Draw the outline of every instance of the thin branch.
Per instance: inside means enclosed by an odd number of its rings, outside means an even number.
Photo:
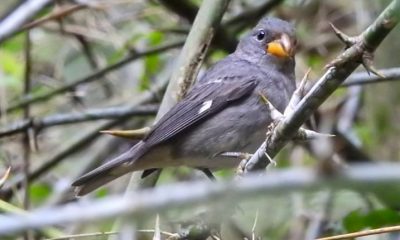
[[[24,187],[23,205],[24,209],[29,209],[30,203],[30,183],[28,177],[30,169],[31,148],[30,147],[30,128],[27,128],[24,133],[22,140],[23,154],[23,170],[24,178],[23,189]],[[30,35],[30,31],[26,31],[25,44],[24,54],[25,60],[24,81],[24,85],[23,94],[28,95],[31,91],[31,71],[32,67],[31,54],[31,47],[32,47]],[[26,105],[23,110],[23,119],[29,121],[30,117],[30,106]],[[27,232],[24,238],[27,239],[32,239],[31,233]]]
[[[63,18],[77,11],[87,8],[89,6],[82,4],[77,4],[69,6],[64,6],[51,13],[50,14],[36,20],[28,23],[23,26],[19,31],[23,31],[28,30],[41,25],[49,21]]]
[[[71,124],[89,121],[108,119],[114,119],[130,117],[145,116],[151,116],[155,114],[158,109],[158,105],[152,104],[147,105],[137,106],[124,106],[114,107],[95,109],[89,109],[81,112],[71,113],[66,113],[56,114],[44,117],[43,118],[29,119],[16,122],[9,125],[0,130],[0,138],[3,137],[12,135],[26,130],[29,128],[33,128],[37,132],[49,127],[61,125]]]
[[[178,15],[186,19],[188,22],[193,23],[197,14],[199,10],[197,6],[189,1],[173,0],[160,0],[161,4],[165,5],[169,9],[174,12]],[[218,47],[228,52],[233,52],[236,48],[238,42],[233,35],[229,34],[224,27],[220,27],[213,35],[214,35],[213,43]]]
[[[87,145],[94,141],[99,135],[100,130],[109,129],[117,125],[122,123],[128,119],[126,118],[121,118],[119,119],[110,120],[102,124],[95,129],[91,131],[67,148],[58,153],[39,167],[33,171],[29,175],[29,181],[34,181],[55,167],[65,159],[72,154],[77,152],[79,149],[83,149]],[[164,79],[154,87],[153,91],[149,91],[145,93],[134,102],[130,107],[134,108],[138,106],[152,101],[159,96],[160,92],[164,90],[167,83]],[[0,190],[0,198],[8,198],[12,194],[12,190],[20,188],[22,183],[22,179],[20,177],[16,177],[8,187],[4,189]]]
[[[15,10],[2,21],[0,23],[0,43],[4,42],[7,39],[17,32],[18,32],[21,26],[49,3],[53,2],[53,0],[28,0],[24,2]]]
[[[246,26],[255,24],[260,18],[277,6],[283,2],[283,0],[266,0],[264,3],[256,7],[246,10],[235,16],[223,23],[223,28],[234,28],[233,32],[237,33],[244,29]]]
[[[390,81],[396,81],[400,80],[400,68],[391,68],[387,69],[382,69],[378,70],[378,71],[385,76],[383,78],[375,75],[368,74],[368,72],[362,72],[353,74],[340,86],[343,87],[347,87],[355,85],[359,85],[370,84],[380,83]]]
[[[89,83],[95,81],[99,79],[103,76],[113,71],[117,70],[123,66],[133,61],[143,57],[151,55],[160,53],[170,49],[176,48],[184,44],[181,41],[176,42],[160,46],[141,52],[131,53],[125,58],[114,64],[108,66],[88,76],[58,88],[46,93],[34,96],[30,95],[23,97],[22,100],[10,106],[6,109],[7,112],[11,112],[27,105],[30,104],[46,101],[48,99],[62,93],[73,90],[77,86],[83,84]]]
[[[386,189],[397,186],[400,179],[400,164],[369,164],[349,167],[344,170],[340,176],[329,178],[321,176],[314,170],[301,168],[286,170],[275,170],[264,176],[250,174],[239,181],[217,182],[204,181],[179,183],[128,193],[124,196],[112,196],[97,200],[77,202],[55,207],[43,208],[26,215],[10,214],[0,216],[0,235],[10,234],[28,229],[39,229],[47,226],[70,223],[94,222],[119,216],[130,216],[134,219],[142,219],[167,210],[187,208],[207,204],[224,203],[227,207],[229,202],[236,202],[246,199],[252,199],[256,196],[277,195],[286,194],[293,191],[314,191],[327,188],[334,189],[352,189],[358,191],[369,191],[372,187],[376,189]]]
[[[247,163],[245,167],[246,172],[263,169],[269,164],[267,156],[273,157],[285,146],[287,142],[291,140],[301,126],[311,115],[343,82],[359,65],[366,53],[372,53],[391,30],[395,27],[399,20],[400,12],[400,0],[394,0],[382,13],[362,34],[357,37],[358,40],[356,44],[350,47],[335,60],[333,65],[328,70],[313,87],[301,101],[293,112],[284,117],[276,126],[266,141],[260,146],[256,152]]]
[[[339,240],[352,239],[364,236],[376,235],[379,234],[395,232],[399,232],[400,230],[400,226],[392,226],[390,227],[386,227],[368,230],[361,231],[347,234],[338,235],[329,237],[325,237],[316,239],[317,240]]]

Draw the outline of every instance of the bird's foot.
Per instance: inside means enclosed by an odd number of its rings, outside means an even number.
[[[326,68],[335,67],[344,64],[347,60],[349,55],[361,56],[358,60],[364,67],[368,73],[368,74],[372,73],[379,77],[384,78],[385,76],[377,70],[373,65],[373,60],[374,56],[373,54],[373,50],[368,47],[364,42],[361,37],[362,36],[351,37],[347,35],[337,28],[331,23],[331,27],[336,35],[345,45],[345,51],[335,59],[325,66]],[[360,54],[354,54],[354,52],[358,53]]]
[[[252,154],[243,152],[222,152],[224,153],[219,154],[219,156],[233,158],[241,159],[240,163],[239,164],[236,169],[236,173],[239,177],[240,176],[244,173],[244,168],[247,162],[252,156]]]

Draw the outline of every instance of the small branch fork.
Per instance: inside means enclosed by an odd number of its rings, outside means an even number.
[[[273,130],[267,134],[267,139],[257,150],[247,162],[244,167],[243,172],[245,173],[264,169],[269,163],[271,158],[275,157],[278,152],[285,146],[287,142],[293,139],[299,131],[300,127],[323,102],[331,95],[356,68],[357,68],[361,62],[368,71],[380,76],[382,75],[372,67],[373,53],[382,41],[397,24],[400,17],[400,0],[393,0],[391,3],[371,25],[361,34],[355,37],[349,37],[333,26],[334,32],[346,46],[346,50],[328,65],[328,70],[305,96],[300,100],[294,100],[298,96],[293,96],[291,102],[281,118],[273,123],[274,125]],[[292,102],[296,103],[294,108]]]

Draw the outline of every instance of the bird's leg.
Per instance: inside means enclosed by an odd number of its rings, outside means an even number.
[[[209,179],[212,181],[216,181],[216,178],[210,170],[211,169],[205,168],[196,168],[199,170],[203,172],[208,178]]]

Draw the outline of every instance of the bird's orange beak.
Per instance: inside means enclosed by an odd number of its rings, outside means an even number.
[[[268,43],[266,46],[266,52],[280,58],[286,58],[293,57],[295,53],[296,44],[294,42],[287,34],[282,34],[279,38],[273,41]]]

